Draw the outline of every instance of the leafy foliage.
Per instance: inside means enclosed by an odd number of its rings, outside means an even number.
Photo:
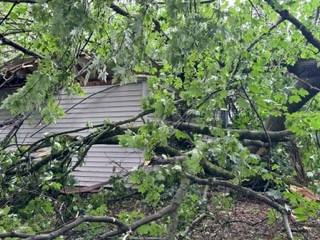
[[[89,123],[81,130],[94,130],[86,135],[76,136],[79,129],[64,133],[50,133],[31,146],[22,146],[17,144],[17,131],[11,131],[0,141],[0,232],[10,233],[16,231],[31,234],[49,231],[60,226],[63,231],[72,219],[84,219],[83,215],[104,216],[112,206],[105,200],[111,197],[126,198],[128,186],[133,186],[131,190],[139,196],[139,201],[152,209],[151,217],[139,209],[121,210],[116,214],[120,222],[107,219],[75,225],[55,236],[88,239],[93,236],[110,237],[136,230],[137,236],[158,236],[174,234],[188,228],[201,212],[210,216],[209,204],[215,204],[227,211],[233,203],[233,195],[228,193],[211,196],[211,202],[207,200],[200,185],[205,184],[212,187],[224,186],[249,195],[277,210],[285,220],[290,212],[273,199],[285,199],[297,217],[304,220],[319,216],[319,205],[315,200],[307,201],[300,194],[287,189],[290,184],[300,184],[318,194],[320,190],[319,177],[319,96],[319,66],[320,34],[318,30],[319,1],[311,0],[307,4],[302,1],[177,1],[108,1],[60,0],[40,1],[0,1],[2,12],[0,23],[1,54],[0,61],[4,64],[1,68],[0,91],[7,83],[10,72],[24,85],[3,100],[0,108],[8,110],[13,116],[21,119],[38,112],[45,124],[52,124],[65,115],[55,96],[60,91],[81,95],[84,91],[76,80],[78,72],[72,71],[82,53],[86,53],[91,57],[85,73],[88,80],[95,71],[101,81],[111,80],[121,84],[137,82],[137,75],[143,74],[148,87],[148,96],[141,100],[143,113],[134,120],[111,122],[107,119],[99,125]],[[102,189],[97,193],[85,195],[67,192],[66,187],[73,187],[74,180],[69,173],[83,163],[92,145],[118,142],[122,146],[142,149],[151,166],[142,166],[128,173],[129,177],[112,179],[114,192]],[[21,58],[20,54],[36,58],[33,70],[18,76],[19,71],[29,67],[22,65],[16,70],[9,69],[8,60]],[[32,161],[33,153],[44,147],[50,147],[49,154]],[[257,184],[263,191],[269,186],[268,197],[243,186],[254,189]],[[269,224],[275,223],[278,215],[268,209]],[[311,69],[298,64],[301,60],[312,60]],[[293,239],[290,226],[284,221],[288,238]],[[228,111],[229,123],[222,119],[222,111]],[[130,124],[142,117],[142,125]],[[79,161],[73,166],[72,159],[76,157]],[[20,125],[11,123],[14,129]],[[143,118],[151,112],[152,117]],[[6,237],[22,237],[10,235]]]

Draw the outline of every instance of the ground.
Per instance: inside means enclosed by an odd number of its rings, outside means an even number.
[[[181,233],[189,233],[179,239],[206,240],[217,239],[221,240],[228,239],[241,240],[245,239],[264,240],[273,240],[288,239],[283,226],[281,216],[277,213],[269,210],[269,216],[275,219],[268,219],[268,211],[269,207],[265,204],[243,196],[236,196],[220,190],[221,191],[212,191],[208,193],[208,200],[206,206],[206,214],[194,217],[188,224],[185,224]],[[295,239],[312,240],[316,240],[320,239],[320,220],[297,221],[291,216],[290,225]],[[146,214],[153,214],[156,210],[140,201],[141,199],[135,198],[122,201],[109,201],[109,206],[108,215],[117,216],[117,214],[125,209],[129,212],[133,210]],[[165,239],[162,237],[152,239]]]

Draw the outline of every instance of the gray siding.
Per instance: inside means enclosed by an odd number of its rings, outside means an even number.
[[[67,113],[63,119],[58,120],[56,124],[46,125],[40,123],[40,117],[34,115],[32,122],[26,122],[19,130],[18,135],[18,143],[23,144],[29,144],[43,137],[43,134],[47,132],[61,132],[78,128],[85,127],[87,123],[97,124],[101,123],[106,119],[113,121],[125,120],[137,114],[141,111],[140,101],[145,92],[145,83],[130,84],[118,87],[108,86],[99,86],[85,87],[86,92],[85,96],[77,96],[71,97],[64,94],[57,96],[60,105]],[[77,168],[72,174],[76,177],[78,186],[88,186],[106,181],[113,174],[119,174],[124,173],[143,162],[143,155],[140,150],[129,148],[125,148],[115,145],[95,145],[90,150],[83,165]],[[10,118],[10,114],[6,111],[0,109],[0,122]],[[0,138],[10,131],[10,127],[0,128]],[[84,136],[91,132],[91,129],[75,134]]]

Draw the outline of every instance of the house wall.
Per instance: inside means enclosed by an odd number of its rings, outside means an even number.
[[[58,120],[56,124],[48,125],[41,124],[41,117],[33,115],[31,121],[26,121],[19,130],[17,135],[19,144],[29,144],[41,138],[45,132],[61,132],[78,128],[85,127],[87,123],[94,124],[100,124],[105,118],[114,121],[125,120],[141,112],[140,100],[146,93],[146,82],[140,82],[140,83],[121,86],[99,86],[85,87],[86,92],[85,96],[75,96],[71,97],[64,94],[57,96],[60,105],[66,112],[66,116],[62,119]],[[103,182],[109,179],[111,175],[124,173],[143,162],[143,155],[141,151],[136,149],[121,147],[117,145],[95,145],[90,149],[83,165],[79,167],[72,173],[76,178],[77,182],[76,186],[89,186]],[[0,123],[10,118],[10,114],[4,110],[0,110]],[[4,137],[10,130],[10,126],[4,128],[0,128],[0,138]],[[74,135],[80,135],[85,136],[93,130],[87,130]],[[135,123],[139,124],[141,120],[139,120]],[[1,96],[5,95],[2,90]]]

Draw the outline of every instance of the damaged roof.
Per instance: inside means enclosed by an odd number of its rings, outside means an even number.
[[[19,56],[7,62],[6,62],[0,66],[0,88],[5,88],[18,87],[23,86],[26,80],[26,76],[34,71],[37,67],[38,62],[39,60],[37,58],[33,57],[23,57]]]

